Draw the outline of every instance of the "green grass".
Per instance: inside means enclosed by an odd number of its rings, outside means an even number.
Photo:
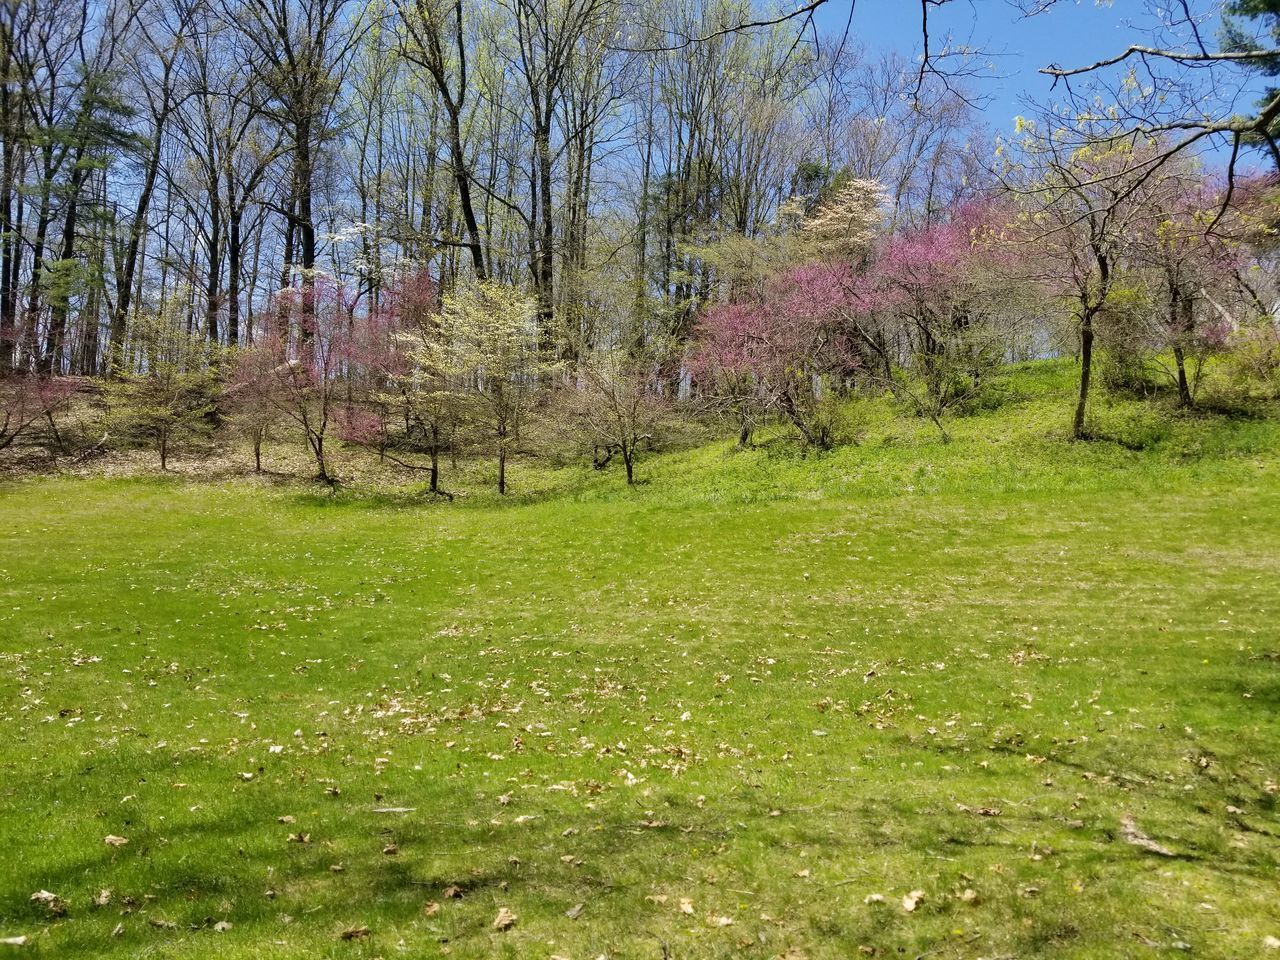
[[[1065,442],[1067,368],[1047,364],[1015,376],[1013,403],[954,423],[953,443],[877,412],[859,446],[804,458],[776,439],[745,453],[718,442],[643,462],[644,485],[628,491],[615,473],[516,464],[509,503],[484,490],[485,466],[464,470],[453,505],[356,485],[333,495],[241,479],[63,478],[8,485],[0,494],[0,936],[29,936],[15,957],[664,957],[978,957],[1257,956],[1280,930],[1280,479],[1280,427],[1274,421],[1165,416],[1134,402],[1099,403],[1094,444]],[[62,918],[28,897],[44,888],[68,903]],[[1173,857],[1131,843],[1126,818]],[[492,929],[502,906],[519,916],[509,931]],[[925,897],[908,913],[901,899],[916,889]]]

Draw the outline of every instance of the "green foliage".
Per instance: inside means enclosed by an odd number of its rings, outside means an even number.
[[[1280,399],[1280,327],[1273,318],[1268,317],[1237,332],[1225,364],[1230,392],[1240,399],[1260,398],[1265,399]]]
[[[170,452],[176,447],[210,439],[217,421],[216,412],[221,385],[215,352],[199,334],[187,334],[181,325],[182,297],[175,297],[167,309],[157,315],[140,317],[135,325],[135,334],[144,362],[140,371],[122,370],[106,384],[105,393],[110,428],[120,442],[151,447],[159,455],[161,470],[167,469]]]

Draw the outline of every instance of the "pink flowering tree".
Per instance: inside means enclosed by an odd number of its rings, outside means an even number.
[[[0,379],[0,452],[10,448],[22,437],[34,434],[43,426],[54,446],[61,445],[57,424],[57,415],[66,409],[82,381],[70,378],[59,378],[23,373],[15,373]]]
[[[287,289],[277,295],[273,310],[281,321],[272,332],[259,338],[252,347],[239,353],[229,389],[238,402],[270,411],[299,428],[317,468],[317,479],[331,485],[336,482],[330,466],[327,442],[350,397],[358,333],[363,333],[364,319],[357,315],[355,301],[340,284],[322,277],[308,290]],[[301,332],[292,342],[286,332],[292,328]]]
[[[765,409],[777,412],[792,424],[809,446],[827,450],[839,439],[841,425],[840,404],[848,380],[859,366],[860,354],[842,317],[847,313],[851,271],[842,265],[808,265],[792,268],[766,281],[759,300],[725,304],[705,312],[696,331],[695,368],[719,385],[728,385],[743,397],[754,396]]]
[[[1133,333],[1151,353],[1153,364],[1177,390],[1179,406],[1193,407],[1207,357],[1224,349],[1237,324],[1236,316],[1241,306],[1253,306],[1240,281],[1249,261],[1243,240],[1248,227],[1246,211],[1251,193],[1247,186],[1236,193],[1233,204],[1220,186],[1207,181],[1191,170],[1183,177],[1165,179],[1151,201],[1155,214],[1145,228],[1133,231],[1128,238],[1128,253],[1146,279],[1150,304],[1144,313],[1147,323]]]
[[[440,487],[440,457],[454,442],[461,415],[461,389],[448,330],[442,316],[438,285],[424,269],[406,274],[384,292],[377,323],[377,348],[369,365],[378,385],[372,399],[399,422],[397,442],[406,450],[429,456],[429,492],[449,497]]]
[[[942,418],[947,412],[969,401],[999,368],[1022,316],[1011,279],[1012,249],[1003,239],[1004,212],[992,204],[971,204],[956,209],[947,221],[901,232],[887,239],[866,268],[848,280],[846,320],[869,358],[868,374],[917,415],[929,418],[937,427],[945,443],[949,437]]]

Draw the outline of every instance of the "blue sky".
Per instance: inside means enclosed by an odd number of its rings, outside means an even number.
[[[1146,4],[1138,0],[1117,0],[1113,3],[1098,3],[1093,0],[1063,0],[1044,14],[1025,19],[1006,0],[974,0],[947,5],[930,17],[933,48],[938,48],[949,33],[956,42],[992,52],[989,80],[971,82],[974,92],[986,99],[984,109],[987,121],[995,133],[1011,132],[1014,117],[1029,112],[1028,99],[1049,100],[1051,80],[1036,71],[1054,62],[1063,67],[1081,66],[1121,52],[1132,42],[1151,42]],[[871,50],[895,50],[911,58],[919,57],[921,48],[920,5],[918,0],[857,0],[852,23],[852,37]],[[852,0],[830,0],[820,12],[819,28],[827,32],[843,30]],[[1246,102],[1257,94],[1249,93]]]

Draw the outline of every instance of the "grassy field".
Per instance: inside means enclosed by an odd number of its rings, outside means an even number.
[[[509,502],[472,485],[451,505],[404,492],[325,492],[246,479],[62,478],[7,485],[0,496],[0,937],[28,937],[13,956],[198,958],[426,957],[703,958],[1263,956],[1280,927],[1280,425],[1272,421],[1168,417],[1135,402],[1099,405],[1100,442],[1064,441],[1068,369],[1031,369],[1014,403],[955,423],[955,442],[941,446],[923,426],[877,421],[858,446],[807,459],[775,443],[739,454],[722,442],[646,461],[636,490],[613,474],[515,465]]]

